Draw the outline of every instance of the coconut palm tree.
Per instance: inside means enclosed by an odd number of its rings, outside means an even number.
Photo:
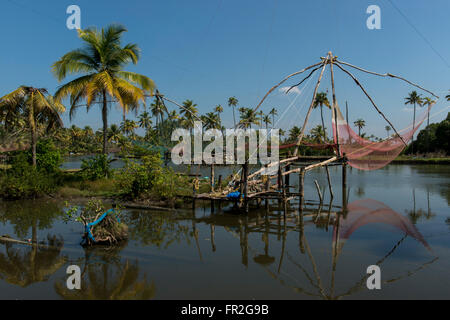
[[[234,126],[236,127],[235,109],[235,107],[236,107],[238,103],[238,99],[234,97],[230,97],[228,100],[228,106],[233,108],[233,112]]]
[[[265,115],[262,119],[262,120],[265,124],[266,126],[266,131],[268,128],[268,124],[272,124],[270,117],[270,115]]]
[[[425,97],[423,100],[422,106],[429,106],[435,103],[435,101],[429,97]],[[426,129],[427,135],[427,146],[429,146],[429,112],[427,112],[427,125]],[[449,96],[446,97],[450,97],[450,94]]]
[[[128,136],[132,135],[133,134],[135,129],[139,127],[138,126],[137,124],[134,120],[130,120],[126,119],[125,122],[122,122],[120,128],[123,133]]]
[[[423,102],[421,96],[416,91],[412,91],[405,99],[405,105],[409,104],[413,104],[414,105],[413,122],[413,132],[414,132],[415,128],[415,121],[416,109],[416,105],[422,105]],[[413,151],[414,133],[413,134],[412,139],[411,149],[411,153],[415,152]]]
[[[317,125],[317,126],[311,129],[310,133],[314,140],[318,143],[326,143],[326,140],[324,140],[325,135],[325,131],[323,127],[321,125]]]
[[[122,137],[120,128],[116,124],[112,124],[108,131],[108,135],[107,138],[109,142],[114,141],[112,142],[118,143],[121,138]]]
[[[143,128],[146,130],[148,130],[149,126],[150,128],[152,123],[150,116],[150,114],[146,111],[139,116],[139,127]]]
[[[206,130],[211,129],[221,129],[221,125],[219,116],[215,113],[214,112],[210,112],[205,115],[206,116],[201,116],[201,117],[203,124],[203,125]]]
[[[297,127],[299,126],[293,126],[289,131],[289,133],[288,140],[293,142],[297,141],[298,137],[301,133],[301,128]]]
[[[323,117],[323,106],[325,106],[331,109],[331,106],[328,100],[326,92],[321,92],[317,94],[315,100],[313,107],[313,109],[315,109],[320,106],[321,116],[322,128],[325,128]],[[327,140],[326,136],[326,132],[325,130],[323,131],[324,137],[324,141],[326,142]]]
[[[180,108],[180,115],[184,118],[183,122],[186,128],[191,129],[194,127],[194,123],[196,118],[197,113],[198,115],[197,105],[191,100],[187,100],[183,102],[183,107],[185,108]]]
[[[20,115],[28,119],[28,125],[30,132],[31,139],[32,161],[33,166],[36,167],[36,147],[38,139],[38,124],[47,124],[47,131],[53,128],[62,127],[63,124],[59,114],[65,111],[65,107],[51,96],[46,89],[22,86],[12,92],[0,98],[0,113],[4,115],[2,118],[8,119],[11,114]],[[10,125],[6,120],[5,125],[6,126]]]
[[[277,114],[277,110],[276,108],[272,108],[270,112],[269,111],[269,115],[273,116],[272,117],[272,124],[274,127],[275,123],[275,116],[279,114]]]
[[[141,74],[122,70],[130,62],[136,64],[139,59],[139,47],[135,44],[128,44],[122,47],[121,40],[123,33],[127,31],[122,25],[110,25],[105,29],[99,30],[92,28],[78,31],[78,35],[85,44],[83,48],[72,50],[52,65],[52,71],[60,82],[71,74],[84,74],[60,87],[54,95],[58,101],[69,96],[71,105],[70,110],[70,118],[72,118],[81,100],[85,100],[88,112],[93,103],[101,104],[103,127],[103,153],[107,154],[108,102],[112,100],[118,102],[121,108],[126,112],[130,109],[137,109],[140,101],[145,102],[144,94],[148,91],[152,94],[155,86],[151,79]]]
[[[241,116],[240,126],[245,129],[250,128],[251,128],[252,124],[259,125],[260,125],[260,121],[258,117],[256,112],[253,109],[249,108],[245,108]]]
[[[389,133],[391,129],[391,127],[389,126],[385,126],[385,130],[387,131],[387,138],[389,138]]]
[[[361,138],[361,129],[366,126],[365,121],[366,120],[361,119],[357,119],[354,123],[355,126],[358,127],[358,134]]]

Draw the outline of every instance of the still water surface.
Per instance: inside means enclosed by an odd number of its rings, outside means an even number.
[[[110,298],[155,299],[405,299],[415,298],[436,299],[450,299],[450,166],[406,165],[391,165],[383,169],[370,172],[348,170],[348,211],[346,218],[336,219],[334,213],[341,210],[341,167],[329,167],[334,185],[334,200],[330,211],[325,171],[319,170],[307,174],[305,195],[309,203],[318,198],[313,182],[315,178],[323,189],[326,205],[319,209],[317,205],[308,205],[300,216],[297,201],[292,201],[285,220],[277,202],[271,202],[267,211],[263,202],[260,208],[253,208],[247,216],[233,213],[230,205],[216,206],[213,213],[210,202],[198,202],[195,212],[187,208],[176,212],[126,211],[125,217],[130,229],[130,240],[120,247],[111,249],[100,248],[85,250],[79,244],[83,230],[78,223],[64,223],[62,217],[63,203],[55,201],[24,201],[0,203],[0,235],[8,234],[16,239],[32,239],[45,240],[51,247],[35,247],[19,244],[0,244],[0,299],[61,299],[77,298],[106,299]],[[82,290],[68,291],[65,285],[67,265],[78,264],[82,271]],[[368,290],[365,285],[366,268],[378,263],[382,273],[382,290]],[[296,184],[297,176],[291,176],[291,184]],[[225,174],[228,169],[223,168],[215,172]],[[199,173],[207,175],[208,171],[202,169]]]

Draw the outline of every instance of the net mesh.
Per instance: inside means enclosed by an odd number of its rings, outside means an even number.
[[[399,132],[399,135],[394,134],[389,138],[380,142],[375,142],[362,138],[354,131],[343,117],[338,105],[336,104],[333,108],[332,122],[334,142],[339,143],[341,156],[346,155],[350,166],[363,170],[375,170],[384,167],[396,158],[404,148],[406,143],[408,143],[426,118],[434,104],[430,104],[422,114],[418,118],[414,126],[412,125],[406,129]]]

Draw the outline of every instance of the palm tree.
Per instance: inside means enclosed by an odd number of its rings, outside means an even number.
[[[328,100],[326,92],[321,92],[317,94],[315,100],[313,107],[313,109],[315,109],[319,106],[320,106],[321,116],[322,128],[325,128],[323,117],[323,106],[325,106],[331,109],[331,106]],[[326,133],[325,129],[323,132],[324,136],[324,142],[328,141],[327,140]]]
[[[364,126],[365,128],[365,121],[363,119],[359,119],[354,122],[354,124],[357,128],[358,126],[359,132],[358,130],[358,134],[361,138],[361,130]]]
[[[210,112],[205,115],[206,116],[201,116],[202,122],[203,120],[203,125],[206,130],[211,129],[221,129],[221,125],[219,116],[216,113]]]
[[[17,114],[27,118],[31,137],[32,163],[35,168],[36,166],[36,148],[38,137],[38,124],[47,124],[47,130],[58,127],[62,127],[63,124],[59,114],[65,111],[65,107],[51,96],[46,89],[22,86],[12,92],[0,98],[0,113],[5,115],[3,117],[8,118],[11,113]],[[8,126],[8,122],[5,122],[5,126]]]
[[[269,111],[269,115],[273,116],[272,117],[272,124],[274,127],[275,123],[275,119],[274,119],[277,114],[277,112],[276,108],[272,108],[270,112]]]
[[[233,108],[233,112],[234,126],[236,127],[235,109],[235,106],[237,106],[238,102],[237,98],[233,97],[230,97],[228,100],[228,106]]]
[[[187,100],[183,102],[183,107],[185,108],[180,108],[180,115],[182,115],[184,119],[183,120],[184,123],[186,128],[191,129],[194,127],[194,123],[196,115],[198,114],[197,105],[198,104],[194,104],[192,100]]]
[[[387,138],[389,138],[389,133],[391,129],[391,127],[389,126],[385,126],[385,130],[387,131]]]
[[[258,117],[257,118],[257,114],[253,109],[247,108],[246,107],[242,114],[240,123],[239,123],[244,129],[251,128],[252,124],[259,125],[260,125],[260,121]]]
[[[425,97],[423,101],[422,106],[429,106],[435,103],[436,102],[429,97]],[[427,112],[427,125],[426,129],[427,135],[427,146],[429,146],[429,112]],[[448,95],[447,98],[447,100],[450,100],[450,95]]]
[[[425,97],[422,102],[422,105],[420,106],[429,106],[435,103],[436,101],[433,100],[429,97]],[[427,128],[429,125],[429,112],[427,115]],[[448,95],[447,98],[447,100],[450,100],[450,95]]]
[[[112,142],[118,143],[121,138],[122,137],[120,128],[115,124],[112,124],[109,130],[108,129],[108,134],[107,138],[109,142],[114,141]]]
[[[270,117],[269,115],[265,115],[262,119],[262,120],[266,125],[266,131],[268,128],[268,124],[272,124],[271,119],[270,121]]]
[[[406,102],[405,101],[405,105],[409,104],[413,104],[414,105],[413,122],[413,132],[411,148],[411,153],[413,153],[414,132],[415,128],[415,120],[416,108],[416,104],[421,105],[422,105],[422,99],[420,95],[415,91],[411,91],[413,92],[409,93],[409,96],[405,98]]]
[[[107,154],[108,100],[116,100],[125,112],[129,109],[137,109],[140,101],[146,102],[144,97],[146,90],[153,94],[154,84],[151,79],[143,75],[123,70],[124,66],[131,62],[135,65],[139,59],[139,47],[135,44],[121,45],[121,38],[126,29],[119,25],[111,25],[100,31],[94,28],[78,31],[79,37],[84,41],[85,47],[71,51],[53,64],[52,71],[60,82],[70,74],[85,74],[60,87],[54,95],[58,101],[70,95],[70,118],[72,118],[80,100],[85,100],[88,112],[93,103],[101,103],[103,127],[103,153]]]
[[[325,131],[323,127],[321,125],[317,125],[317,126],[311,129],[310,133],[314,140],[319,143],[324,143],[327,141],[325,140],[324,139],[325,135]]]
[[[128,136],[131,134],[133,134],[135,129],[139,127],[138,126],[134,120],[127,120],[126,118],[125,122],[122,122],[120,128],[123,133]]]
[[[143,128],[147,131],[149,127],[151,127],[152,122],[150,118],[150,114],[146,111],[139,116],[139,127]]]
[[[176,110],[171,111],[168,115],[168,119],[171,121],[175,121],[179,119],[179,115],[177,114]]]
[[[297,127],[299,126],[293,126],[289,131],[289,133],[288,140],[293,142],[297,141],[298,137],[301,133],[301,128]]]

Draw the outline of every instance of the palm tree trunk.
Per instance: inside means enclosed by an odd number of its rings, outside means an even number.
[[[233,106],[233,115],[234,123],[234,127],[236,127],[235,111],[235,109],[234,104]]]
[[[106,92],[107,91],[103,90],[103,105],[102,110],[103,130],[103,154],[107,155],[107,131],[108,127],[107,114],[107,107]]]
[[[32,164],[35,169],[37,165],[36,154],[36,150],[37,138],[36,125],[34,117],[34,107],[32,104],[29,113],[30,131],[31,135],[31,139],[32,159]],[[33,104],[33,92],[32,94],[31,100]]]
[[[322,126],[324,137],[324,142],[325,144],[327,140],[326,137],[326,133],[324,124],[323,115],[323,108],[321,104],[321,116]]]
[[[414,144],[413,146],[414,141],[414,137],[415,123],[416,106],[416,103],[414,103],[414,107],[413,122],[413,128],[412,143],[411,148],[412,152],[410,153],[414,154]]]

